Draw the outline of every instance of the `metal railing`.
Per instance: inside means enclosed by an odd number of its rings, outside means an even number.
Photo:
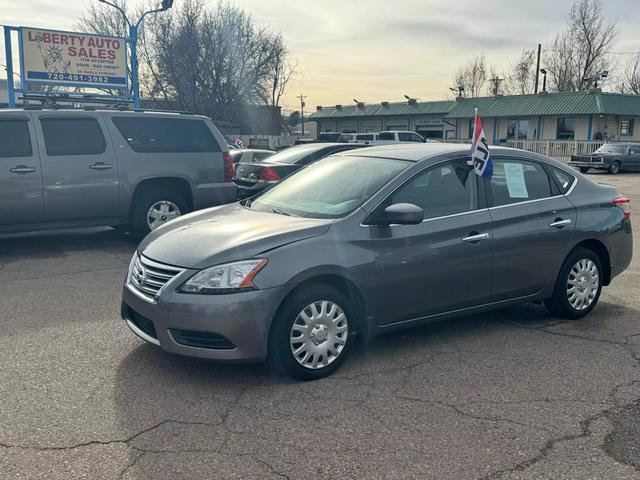
[[[606,142],[603,141],[586,141],[564,140],[507,140],[504,146],[530,151],[551,157],[561,161],[569,162],[571,155],[591,154]]]

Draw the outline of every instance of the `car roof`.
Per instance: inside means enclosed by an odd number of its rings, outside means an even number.
[[[152,109],[144,110],[119,109],[100,106],[80,108],[76,108],[63,106],[59,107],[52,107],[31,106],[24,108],[1,109],[0,114],[7,113],[24,113],[28,112],[53,114],[58,113],[62,113],[66,114],[73,113],[80,115],[85,115],[93,113],[99,113],[117,115],[125,114],[126,115],[149,116],[170,116],[182,118],[191,118],[195,117],[202,118],[207,118],[206,116],[192,113],[166,110],[156,110]]]
[[[429,157],[447,153],[453,153],[457,152],[470,154],[470,145],[465,144],[419,143],[412,144],[406,143],[404,144],[396,144],[376,146],[369,146],[364,149],[367,157],[398,159],[408,161],[417,162]],[[338,155],[356,155],[360,153],[356,150],[349,150],[351,151],[338,153]]]
[[[417,162],[425,160],[445,154],[458,154],[461,156],[470,156],[471,144],[441,143],[405,143],[403,144],[396,144],[376,146],[371,146],[360,149],[336,153],[335,155],[353,156],[360,155],[368,157],[395,159],[413,162]],[[523,157],[542,159],[549,163],[556,165],[561,165],[561,163],[549,158],[535,153],[513,148],[494,146],[490,146],[491,154],[516,155]]]
[[[379,132],[380,133],[417,133],[417,132],[406,130],[386,130]]]
[[[240,149],[236,148],[232,149],[235,151],[246,152],[254,152],[263,153],[261,152],[268,153],[275,153],[275,151],[274,150],[264,149],[244,148]]]

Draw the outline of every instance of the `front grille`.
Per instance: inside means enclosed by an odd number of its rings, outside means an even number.
[[[128,285],[141,296],[154,302],[162,287],[184,270],[182,269],[152,261],[140,255],[136,255],[129,273]]]
[[[226,350],[234,349],[235,345],[228,340],[223,336],[219,334],[199,331],[192,331],[186,330],[170,329],[171,335],[176,342],[182,345],[199,348]]]
[[[136,327],[149,336],[157,340],[157,333],[154,325],[152,321],[141,315],[129,308],[128,310],[127,319],[133,323]]]

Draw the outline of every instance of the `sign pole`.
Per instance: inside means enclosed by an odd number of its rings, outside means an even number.
[[[11,29],[4,25],[5,54],[6,58],[7,81],[8,101],[8,108],[16,108],[15,95],[14,76],[13,67],[13,63],[11,41]]]
[[[137,25],[130,25],[129,30],[129,40],[131,47],[131,59],[132,81],[132,85],[134,104],[134,109],[139,110],[141,107],[139,88],[138,66],[137,49],[137,39],[138,31]]]

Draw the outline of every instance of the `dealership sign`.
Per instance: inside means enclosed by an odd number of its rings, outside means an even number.
[[[120,89],[126,89],[128,84],[127,57],[126,43],[125,38],[21,27],[21,60],[24,79],[27,83]]]

